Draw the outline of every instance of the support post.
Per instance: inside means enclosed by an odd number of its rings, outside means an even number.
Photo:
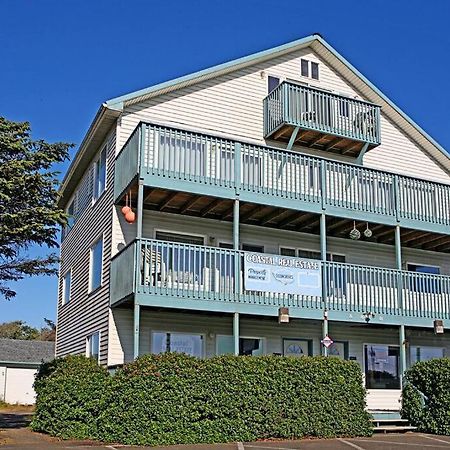
[[[233,219],[233,249],[235,250],[239,250],[239,217],[240,211],[239,200],[235,198],[234,202]]]
[[[404,387],[403,386],[403,377],[406,370],[406,344],[405,327],[403,323],[399,328],[399,333],[400,355],[400,388]]]
[[[300,127],[296,126],[298,127],[295,127],[291,135],[290,139],[286,148],[287,150],[291,150],[297,137]]]
[[[396,224],[395,235],[395,241],[396,261],[396,265],[398,270],[402,270],[402,265],[401,244],[401,239],[400,226]]]
[[[322,292],[323,314],[323,325],[322,334],[324,339],[328,334],[328,316],[326,284],[326,267],[325,267],[327,259],[326,231],[326,217],[325,213],[322,213],[320,219],[320,238],[321,260],[322,268],[321,266],[322,286]],[[322,345],[322,353],[324,356],[328,356],[328,349]]]
[[[138,358],[139,354],[140,336],[140,306],[135,299],[134,308],[134,338],[133,355],[134,359]]]
[[[236,356],[239,355],[239,313],[235,312],[233,318],[233,331],[234,349],[234,353]]]
[[[396,224],[395,233],[395,241],[396,263],[396,267],[399,271],[397,279],[398,304],[398,307],[402,313],[404,308],[403,301],[403,277],[401,272],[402,268],[401,238],[400,226]]]
[[[137,202],[137,222],[136,235],[137,239],[141,239],[142,237],[143,212],[143,191],[144,189],[143,180],[139,179],[138,189]]]

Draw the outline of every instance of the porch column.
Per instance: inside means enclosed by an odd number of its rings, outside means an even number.
[[[325,213],[322,213],[320,219],[320,246],[321,252],[322,274],[322,292],[323,314],[323,320],[322,335],[324,339],[328,334],[328,315],[327,304],[326,281],[325,274],[326,272],[325,265],[327,258],[326,231],[326,217]],[[322,345],[322,353],[324,356],[328,356],[328,349]]]
[[[134,359],[138,358],[139,354],[139,349],[140,327],[140,306],[135,299],[134,308],[134,338],[133,355]]]
[[[395,241],[396,261],[396,266],[398,270],[402,270],[402,265],[401,244],[401,239],[400,226],[396,224],[395,233]]]
[[[138,189],[137,202],[137,220],[136,235],[137,239],[141,239],[142,237],[143,212],[143,191],[144,189],[143,180],[139,179]]]
[[[235,355],[239,355],[239,313],[235,312],[233,318],[233,331],[234,349],[234,353]]]
[[[233,217],[233,249],[235,250],[239,250],[239,219],[240,209],[239,200],[235,198],[234,202]]]
[[[405,331],[405,327],[402,323],[399,328],[399,333],[400,355],[400,386],[402,389],[403,385],[403,377],[406,370],[406,342]]]

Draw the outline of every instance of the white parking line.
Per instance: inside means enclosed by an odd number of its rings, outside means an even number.
[[[433,445],[413,443],[398,442],[392,441],[376,440],[362,439],[358,439],[358,442],[379,443],[384,444],[410,446],[414,446],[424,448],[422,447],[441,448],[447,448],[450,446],[437,445]]]
[[[364,448],[357,445],[349,441],[347,441],[343,439],[339,438],[338,440],[343,443],[359,450],[365,450]]]
[[[450,441],[445,441],[447,440],[440,439],[433,437],[425,435],[421,435],[423,434],[419,435],[424,438],[425,438],[439,442],[445,443],[446,444],[450,446]]]
[[[277,447],[269,446],[271,447],[259,445],[252,445],[246,444],[245,447],[246,448],[264,449],[281,450],[299,450],[297,449],[296,449],[288,447]]]
[[[240,450],[245,450],[244,446],[242,442],[237,442],[237,449]]]

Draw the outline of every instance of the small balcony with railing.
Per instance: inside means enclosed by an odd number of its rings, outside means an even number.
[[[231,313],[238,312],[257,315],[277,316],[279,307],[287,307],[292,318],[322,319],[325,309],[330,320],[377,324],[401,324],[413,326],[431,326],[435,319],[448,320],[450,316],[450,277],[446,276],[377,267],[266,254],[258,254],[237,250],[147,239],[135,239],[114,256],[111,262],[111,305],[115,306],[133,300],[144,306]]]
[[[315,88],[285,81],[271,91],[264,100],[264,139],[288,142],[292,145],[298,145],[356,158],[366,145],[366,151],[380,145],[380,107],[372,103],[340,95]]]

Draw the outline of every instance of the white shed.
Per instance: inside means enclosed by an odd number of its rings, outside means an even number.
[[[45,341],[20,340],[10,339],[0,339],[0,400],[10,404],[31,404],[35,403],[35,394],[33,386],[35,375],[40,364],[54,358],[54,343]]]

